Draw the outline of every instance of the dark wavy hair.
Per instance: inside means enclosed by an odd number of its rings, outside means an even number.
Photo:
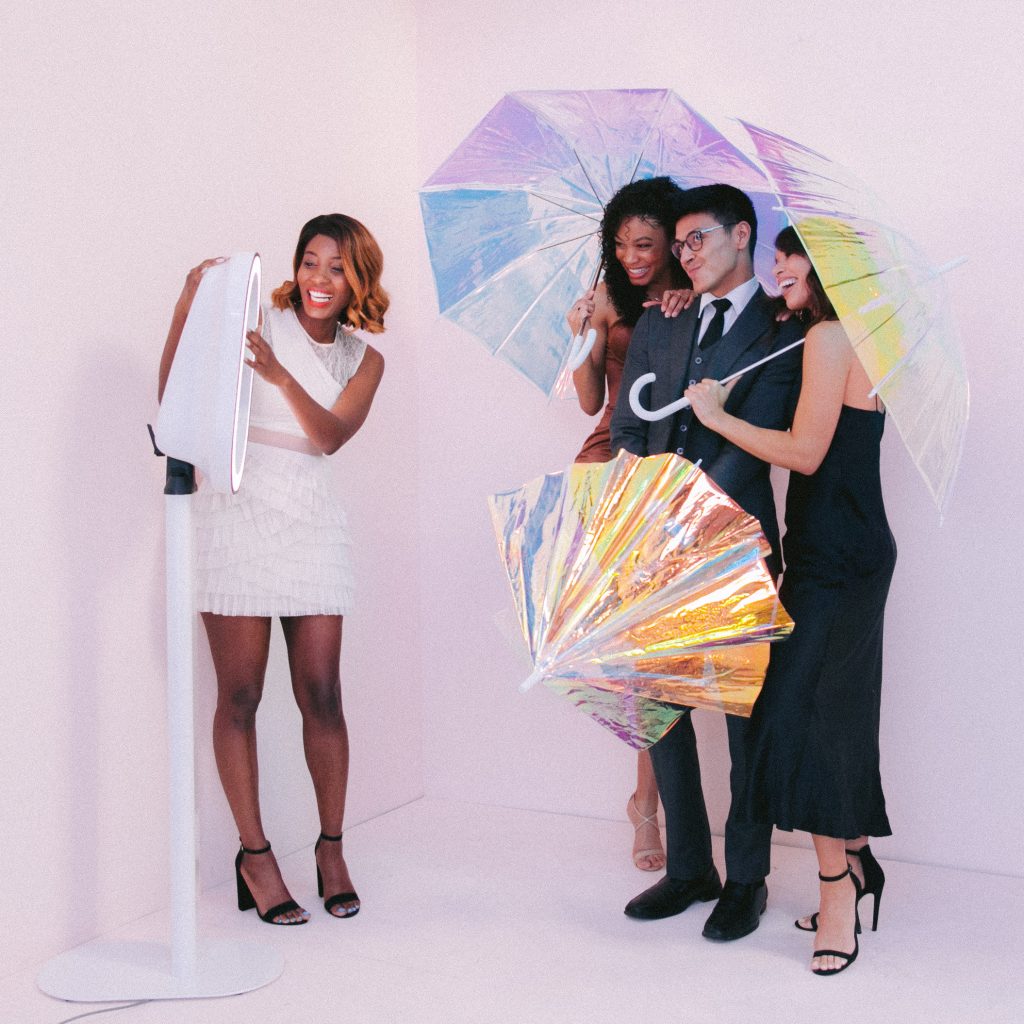
[[[807,280],[812,303],[805,309],[797,312],[798,318],[809,326],[824,320],[837,320],[838,317],[833,305],[822,285],[819,277],[812,263]],[[788,225],[775,238],[775,248],[785,256],[798,255],[808,259],[807,251],[793,227]]]
[[[748,252],[752,261],[754,255],[757,237],[757,218],[752,202],[747,194],[734,186],[718,183],[689,189],[682,193],[675,206],[674,211],[676,220],[692,214],[709,214],[720,224],[734,226],[740,222],[746,222],[750,227],[750,236],[748,242]]]
[[[342,267],[352,295],[344,316],[346,322],[350,327],[376,333],[384,332],[384,315],[389,305],[388,295],[379,283],[383,267],[383,255],[374,237],[360,221],[343,214],[333,213],[314,217],[301,228],[293,260],[293,273],[296,277],[307,246],[314,237],[321,235],[335,240],[339,247]],[[295,280],[288,280],[272,293],[273,305],[279,309],[301,306],[301,295]]]
[[[601,224],[601,256],[605,267],[604,278],[608,295],[620,319],[629,326],[634,326],[644,310],[645,290],[633,284],[615,254],[615,237],[625,220],[636,217],[662,229],[666,236],[666,246],[671,246],[675,222],[674,203],[683,192],[670,178],[664,176],[634,181],[621,188],[606,205]],[[669,255],[669,263],[673,287],[680,288],[690,287],[690,282],[678,261]]]

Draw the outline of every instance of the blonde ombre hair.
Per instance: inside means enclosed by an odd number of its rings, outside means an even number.
[[[350,327],[374,334],[384,332],[384,315],[389,305],[389,297],[379,283],[384,263],[381,249],[372,235],[362,223],[346,215],[335,213],[314,217],[301,228],[293,262],[293,273],[296,277],[308,244],[315,236],[329,237],[338,243],[343,271],[353,295],[345,311],[345,320]],[[285,282],[271,294],[273,305],[279,309],[301,306],[301,295],[295,280]]]

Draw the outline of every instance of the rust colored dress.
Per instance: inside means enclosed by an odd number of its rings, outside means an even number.
[[[605,370],[607,393],[607,403],[600,420],[586,440],[574,461],[578,463],[595,463],[609,461],[612,456],[610,441],[610,424],[620,387],[626,354],[634,328],[618,321],[609,329],[605,352]]]

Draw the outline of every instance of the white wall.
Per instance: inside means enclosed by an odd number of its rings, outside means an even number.
[[[857,171],[895,208],[908,231],[938,265],[963,253],[970,261],[949,277],[972,380],[972,415],[958,488],[942,526],[893,428],[885,440],[883,472],[890,518],[901,551],[888,609],[882,740],[884,778],[895,836],[878,845],[888,856],[1019,874],[1024,827],[1017,812],[1023,776],[1015,749],[1024,721],[1020,703],[1022,576],[1016,539],[1022,501],[1019,333],[1005,314],[1018,276],[1024,212],[1016,173],[1023,164],[1019,134],[1009,124],[1022,99],[1016,47],[1024,20],[1016,3],[985,4],[965,12],[936,3],[871,0],[852,5],[752,2],[628,5],[602,0],[586,5],[507,3],[498,6],[453,0],[445,18],[421,18],[419,31],[420,175],[424,180],[504,92],[532,88],[672,87],[712,119],[735,114],[819,149]],[[523,663],[504,641],[494,617],[510,605],[487,519],[483,497],[570,462],[590,422],[569,406],[548,403],[447,321],[430,329],[435,361],[457,385],[467,408],[462,427],[433,399],[424,406],[421,464],[425,508],[436,531],[424,554],[429,597],[425,597],[428,792],[482,801],[621,818],[631,784],[629,751],[547,693],[517,694]],[[727,800],[724,727],[716,716],[700,714],[707,789],[715,822],[723,822]],[[434,300],[423,270],[419,301],[428,310]]]
[[[418,218],[415,196],[414,20],[409,5],[386,1],[358,9],[359,33],[352,33],[351,5],[229,2],[131,6],[95,0],[89,4],[5,5],[2,18],[3,222],[2,230],[4,478],[0,561],[4,565],[2,657],[9,726],[1,750],[0,903],[24,925],[0,933],[0,962],[10,971],[165,904],[167,835],[163,641],[163,466],[148,446],[145,424],[155,416],[155,373],[170,313],[187,270],[208,255],[257,248],[264,254],[265,292],[287,277],[299,226],[312,215],[341,209],[362,219],[379,238],[387,258],[384,281],[394,297],[388,332],[379,339],[388,370],[364,431],[333,460],[349,508],[361,587],[358,611],[346,619],[341,672],[353,749],[349,825],[414,798],[423,792],[415,576],[415,342],[407,253]],[[318,827],[278,632],[261,717],[262,783],[267,832],[281,852],[313,843]],[[203,881],[228,879],[237,842],[215,774],[208,736],[214,689],[208,654],[200,641],[197,705]]]
[[[597,727],[542,693],[516,694],[523,661],[502,633],[509,605],[485,511],[484,496],[568,463],[589,426],[577,409],[547,401],[460,331],[437,318],[414,190],[503,93],[520,88],[671,86],[709,115],[739,114],[832,154],[870,179],[937,263],[963,252],[971,261],[949,279],[973,378],[973,414],[958,491],[942,528],[895,435],[886,442],[884,477],[900,559],[890,605],[882,752],[895,835],[883,848],[892,856],[1020,874],[1019,672],[1021,587],[1014,528],[1024,493],[1019,473],[1021,362],[1007,315],[1024,219],[1015,175],[1022,155],[1009,119],[1020,107],[1017,4],[991,3],[961,22],[937,4],[867,0],[843,10],[803,1],[772,9],[748,0],[701,5],[592,3],[586,10],[560,3],[340,3],[126,6],[105,0],[80,7],[45,2],[0,13],[3,230],[0,235],[3,336],[2,650],[9,727],[0,750],[0,901],[10,914],[25,905],[28,921],[0,938],[0,961],[11,971],[165,903],[166,858],[162,595],[162,465],[148,452],[143,424],[155,413],[155,369],[167,321],[186,269],[208,255],[256,247],[264,253],[268,286],[286,275],[297,226],[312,213],[339,208],[364,219],[383,244],[394,307],[381,343],[389,366],[370,421],[334,464],[348,494],[363,586],[359,611],[347,621],[342,671],[354,750],[350,823],[427,792],[464,799],[622,818],[632,755]],[[261,724],[266,824],[279,850],[309,844],[317,830],[278,643]],[[235,842],[205,739],[212,699],[209,663],[200,643],[198,702],[204,882],[226,879]],[[708,789],[717,821],[725,814],[721,721],[703,716]]]

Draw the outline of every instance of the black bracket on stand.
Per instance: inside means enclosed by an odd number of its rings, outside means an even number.
[[[164,491],[165,495],[185,495],[194,493],[197,489],[195,481],[195,470],[193,465],[184,461],[167,456],[167,471]],[[165,453],[161,452],[157,446],[152,425],[147,424],[154,452],[157,457],[165,457]]]

